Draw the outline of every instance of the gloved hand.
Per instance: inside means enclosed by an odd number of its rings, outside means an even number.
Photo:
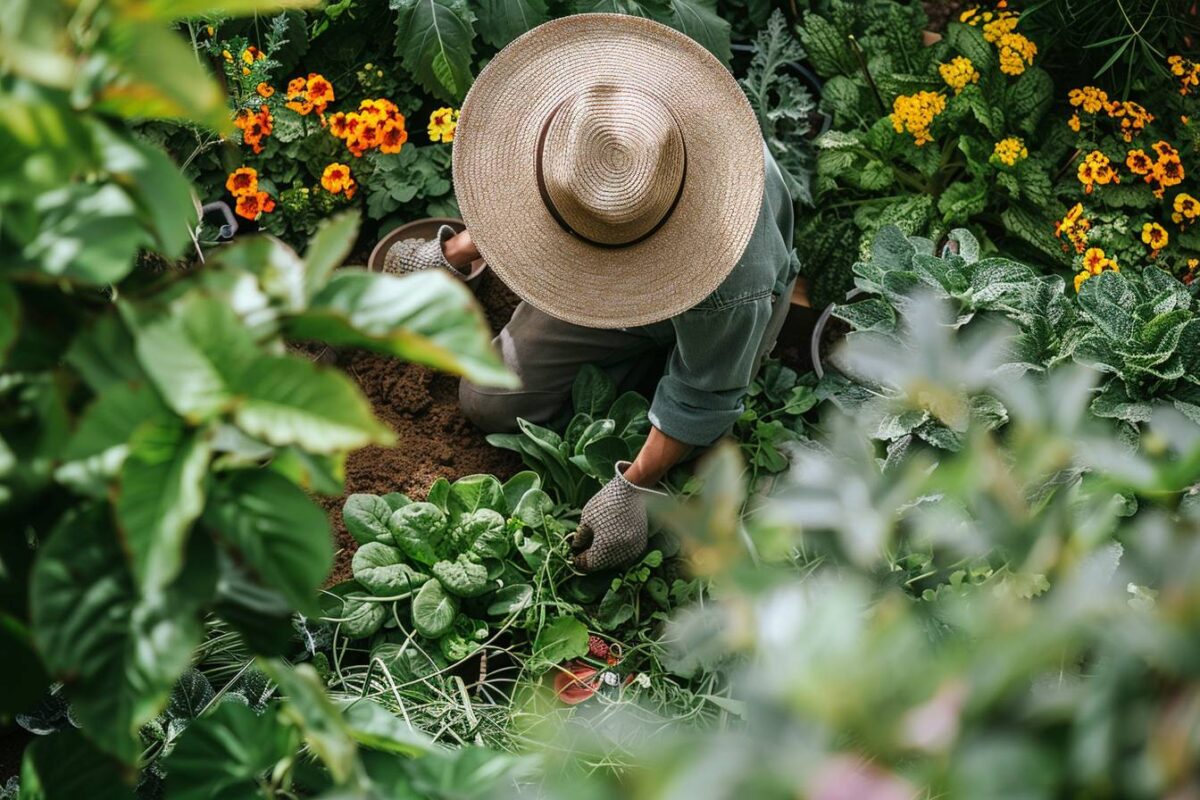
[[[412,239],[405,239],[393,245],[384,256],[383,272],[398,274],[405,274],[430,269],[443,268],[460,277],[465,277],[465,274],[448,263],[444,255],[443,246],[444,242],[456,234],[451,227],[444,225],[439,228],[437,236],[434,240]]]
[[[594,572],[629,563],[640,557],[646,549],[648,521],[643,495],[664,493],[637,486],[626,479],[623,474],[631,462],[617,462],[615,476],[584,506],[578,528],[568,539],[574,554],[574,565],[583,572]]]

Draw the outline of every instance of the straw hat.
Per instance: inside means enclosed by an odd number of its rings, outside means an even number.
[[[463,104],[454,141],[453,170],[457,200],[473,241],[490,266],[518,296],[554,317],[595,328],[631,327],[667,319],[695,305],[719,286],[737,263],[755,227],[764,186],[763,144],[755,115],[734,78],[716,58],[686,35],[647,19],[615,14],[582,14],[545,23],[507,45],[480,73]]]

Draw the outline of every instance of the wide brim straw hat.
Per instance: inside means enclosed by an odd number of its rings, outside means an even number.
[[[739,260],[755,227],[764,190],[763,144],[755,114],[732,74],[700,44],[671,28],[643,18],[612,14],[582,14],[545,23],[516,39],[495,56],[477,78],[463,104],[454,141],[453,174],[458,203],[475,245],[492,269],[519,297],[555,318],[594,328],[624,328],[665,320],[691,308],[718,288]]]

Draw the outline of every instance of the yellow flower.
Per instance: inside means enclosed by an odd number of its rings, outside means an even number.
[[[271,97],[276,90],[265,82],[260,82],[256,88],[256,92],[261,96],[265,98]]]
[[[1108,106],[1109,100],[1107,93],[1102,89],[1092,86],[1087,86],[1071,90],[1068,96],[1069,101],[1072,106],[1081,108],[1085,113],[1095,114],[1104,109]]]
[[[1189,224],[1200,216],[1200,201],[1188,193],[1184,192],[1176,196],[1173,203],[1174,213],[1171,217],[1176,224]]]
[[[1074,289],[1078,294],[1082,285],[1082,284],[1093,275],[1089,272],[1085,270],[1076,275],[1074,281]]]
[[[930,128],[933,121],[946,107],[946,98],[939,93],[922,91],[913,95],[897,97],[894,102],[893,111],[890,117],[894,130],[898,133],[902,133],[906,130],[914,136],[915,144],[919,147],[933,140]]]
[[[939,65],[939,73],[948,86],[954,89],[956,95],[962,91],[969,83],[978,83],[981,76],[969,59],[962,56],[957,56],[949,62]]]
[[[1077,178],[1084,186],[1086,194],[1091,194],[1096,184],[1105,185],[1112,183],[1120,183],[1119,174],[1112,168],[1110,160],[1101,151],[1095,150],[1088,154],[1078,167]]]
[[[449,107],[441,107],[431,113],[427,129],[430,140],[434,142],[449,142],[453,141],[456,130],[459,112]]]
[[[1140,149],[1130,150],[1127,155],[1126,164],[1130,171],[1137,175],[1142,176],[1148,175],[1152,171],[1153,163],[1144,151]]]
[[[1144,224],[1141,237],[1143,242],[1149,246],[1152,251],[1152,255],[1156,255],[1160,251],[1166,247],[1169,242],[1169,236],[1166,230],[1162,226],[1157,223],[1152,222]]]
[[[1085,252],[1083,258],[1083,266],[1085,270],[1094,275],[1099,274],[1107,268],[1116,268],[1115,261],[1108,258],[1104,250],[1097,247],[1091,247]]]
[[[983,33],[985,40],[991,43],[996,43],[1005,35],[1013,32],[1018,24],[1019,16],[1012,12],[1001,12],[1001,15],[996,19],[983,25]]]
[[[1008,166],[1013,166],[1020,160],[1027,158],[1029,153],[1022,139],[1018,137],[1008,137],[996,143],[994,148],[993,157]]]
[[[1088,235],[1091,225],[1090,221],[1083,216],[1083,205],[1078,203],[1069,210],[1062,220],[1055,223],[1055,238],[1061,238],[1064,234],[1074,246],[1076,252],[1083,253],[1086,247]],[[1069,250],[1064,243],[1063,247],[1064,251]]]
[[[222,50],[222,57],[228,62],[233,62],[233,57],[229,50]]]
[[[1081,120],[1078,113],[1074,113],[1068,120],[1068,125],[1072,131],[1078,133],[1081,128]]]
[[[1021,75],[1025,70],[1027,65],[1031,65],[1038,51],[1036,44],[1023,35],[1015,32],[1009,32],[1000,36],[995,44],[999,48],[1000,67],[1001,71],[1009,75]]]

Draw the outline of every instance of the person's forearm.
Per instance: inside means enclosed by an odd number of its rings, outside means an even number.
[[[650,488],[663,479],[669,470],[690,453],[692,446],[670,437],[657,428],[652,427],[647,439],[631,465],[624,473],[626,479],[638,486]]]
[[[471,238],[469,231],[464,230],[443,242],[442,250],[447,262],[457,269],[463,269],[473,261],[481,256],[480,255]]]

